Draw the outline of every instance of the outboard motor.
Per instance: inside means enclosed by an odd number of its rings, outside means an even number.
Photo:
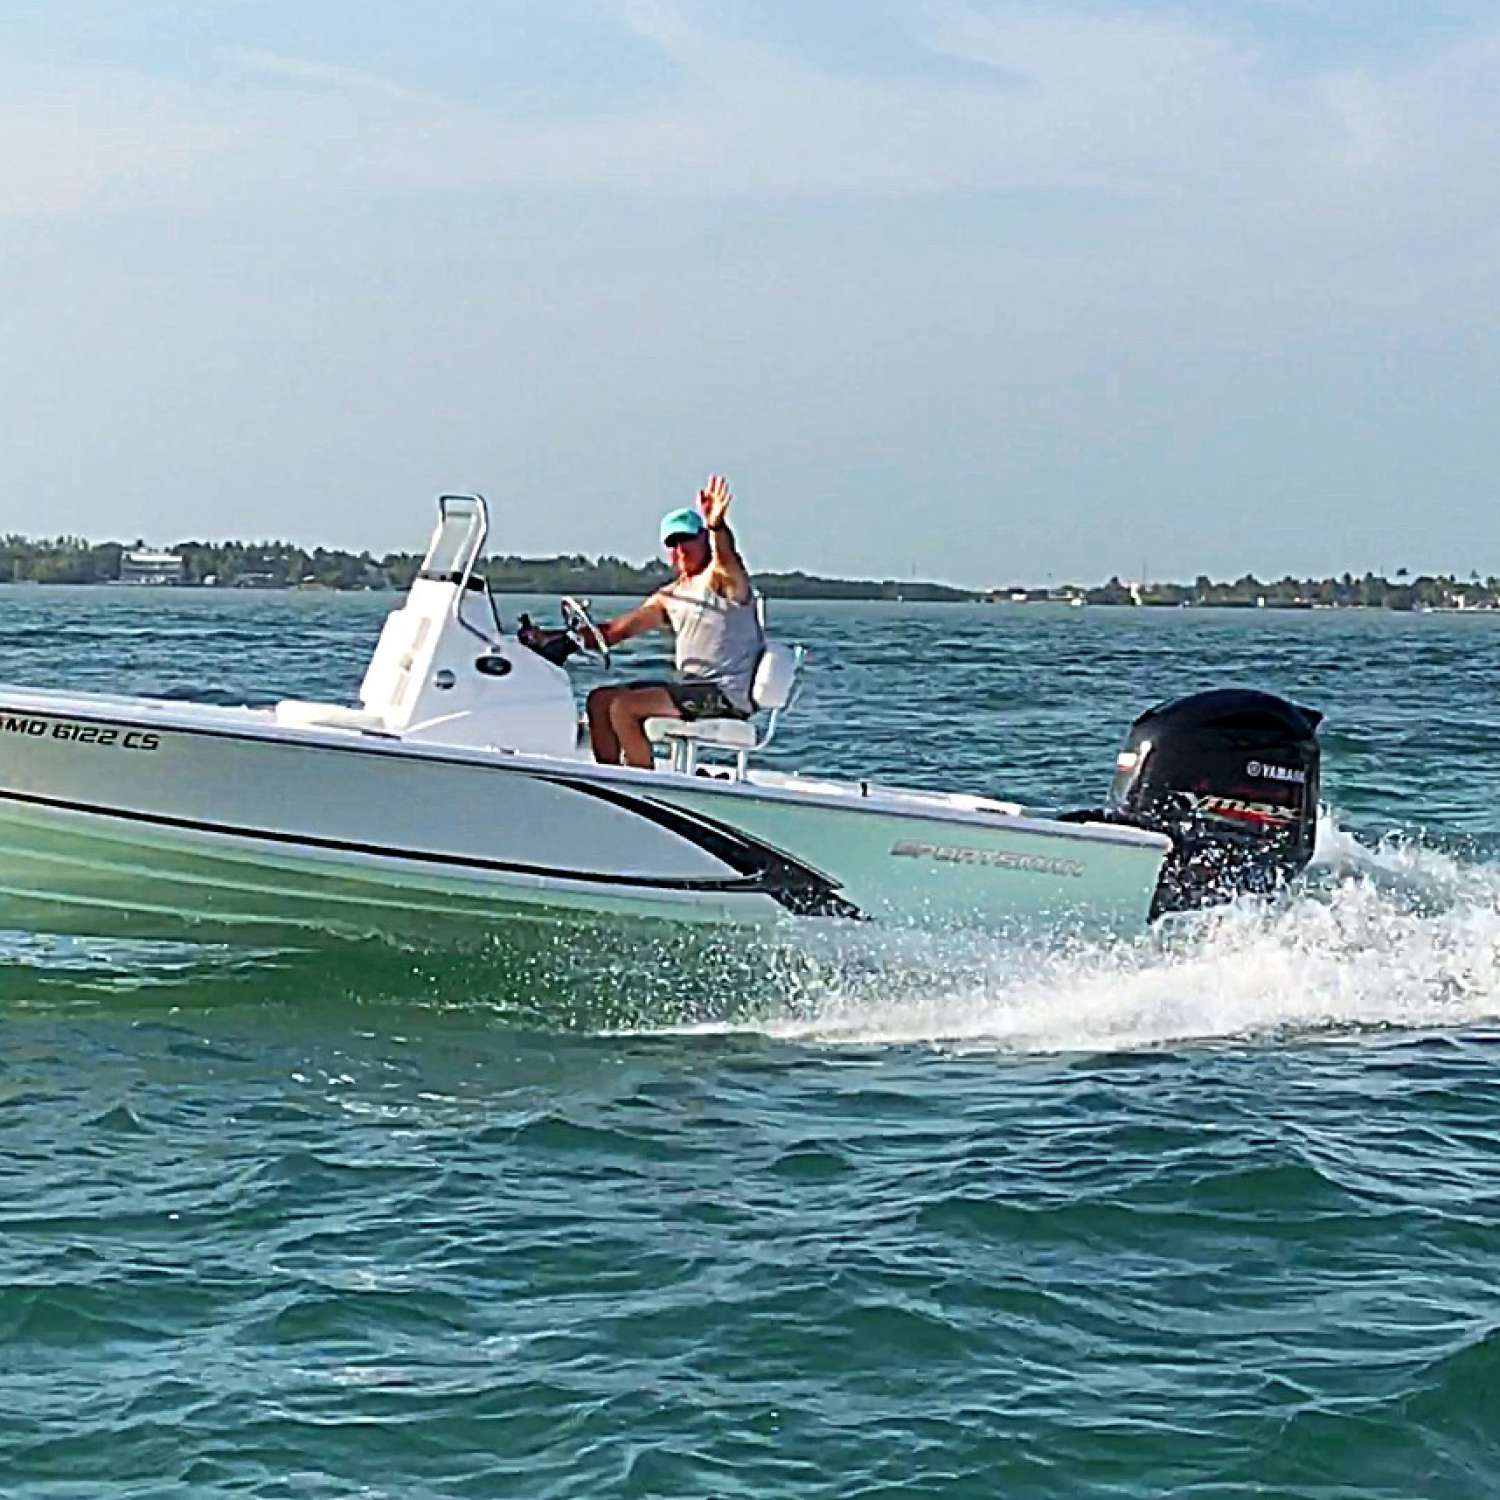
[[[1148,710],[1134,722],[1119,757],[1106,815],[1112,820],[1166,833],[1174,843],[1159,882],[1150,916],[1212,905],[1241,893],[1270,891],[1299,874],[1313,856],[1318,805],[1320,754],[1316,733],[1321,713],[1254,690],[1224,689],[1194,694]]]

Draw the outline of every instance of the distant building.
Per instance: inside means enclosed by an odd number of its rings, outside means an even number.
[[[184,560],[173,552],[124,551],[121,556],[119,579],[121,583],[139,585],[177,585],[184,581]]]

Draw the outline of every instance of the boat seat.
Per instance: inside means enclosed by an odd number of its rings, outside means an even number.
[[[738,750],[756,748],[757,730],[750,720],[720,718],[688,721],[670,717],[654,717],[645,721],[645,732],[650,742],[659,744],[678,741]]]
[[[275,719],[279,726],[293,728],[334,728],[364,731],[386,731],[385,716],[376,712],[333,704],[301,700],[280,700],[275,707]]]
[[[755,710],[770,713],[763,733],[748,719],[708,718],[691,721],[670,717],[655,717],[645,720],[644,731],[651,744],[668,746],[671,769],[684,774],[695,773],[699,749],[734,751],[736,762],[736,780],[746,779],[749,754],[766,747],[775,736],[780,715],[795,699],[804,651],[801,646],[791,647],[768,642],[763,650],[752,681],[752,702]]]

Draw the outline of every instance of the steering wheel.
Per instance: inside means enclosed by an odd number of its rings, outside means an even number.
[[[560,611],[564,631],[581,649],[598,655],[607,669],[611,663],[610,650],[599,627],[592,619],[587,608],[573,597],[563,597],[560,602]]]

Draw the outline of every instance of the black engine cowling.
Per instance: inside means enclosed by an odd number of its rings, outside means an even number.
[[[1301,872],[1314,854],[1321,752],[1315,732],[1323,715],[1265,692],[1223,688],[1191,695],[1148,710],[1134,722],[1119,757],[1106,813],[1113,820],[1166,833],[1174,844],[1158,885],[1151,916],[1210,905],[1245,892],[1269,892]]]

